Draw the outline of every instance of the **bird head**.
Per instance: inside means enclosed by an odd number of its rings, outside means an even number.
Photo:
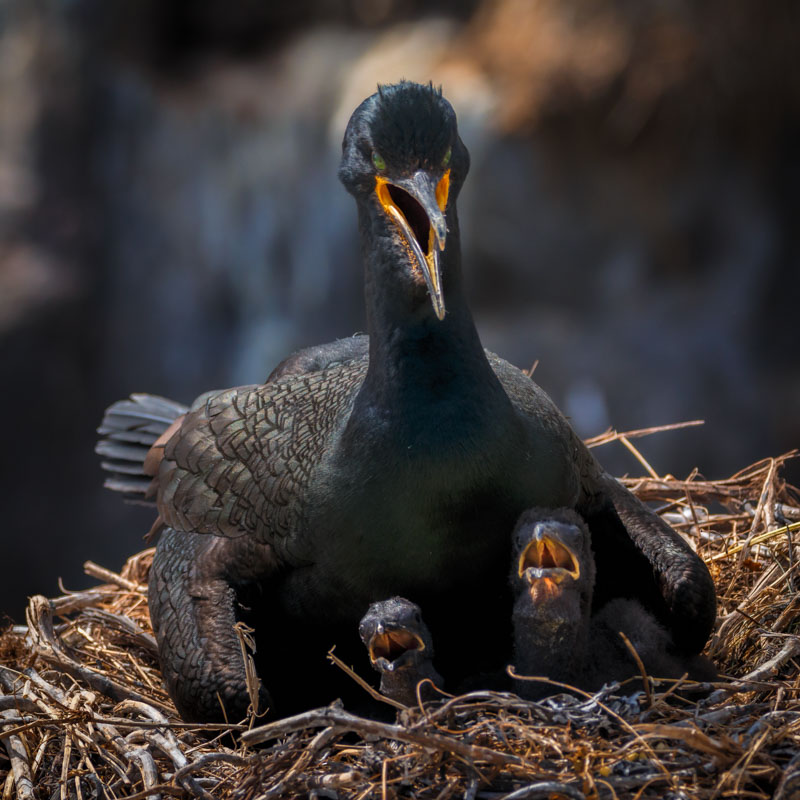
[[[557,604],[566,594],[577,593],[580,597],[582,606],[588,609],[594,584],[595,565],[591,547],[591,536],[583,520],[574,512],[567,510],[549,511],[542,509],[531,509],[522,515],[513,534],[513,552],[511,580],[517,593],[527,591],[534,605]]]
[[[429,631],[422,619],[419,606],[401,597],[394,597],[388,600],[373,603],[359,624],[359,634],[368,651],[372,666],[379,672],[395,672],[417,665],[426,659],[430,660],[433,656],[432,639]]]
[[[355,110],[345,132],[339,177],[349,192],[370,209],[372,216],[390,236],[405,257],[401,259],[411,280],[426,287],[436,316],[441,320],[445,314],[441,269],[442,254],[447,246],[448,217],[469,167],[469,154],[459,138],[455,112],[438,89],[404,81],[397,84],[381,87]]]

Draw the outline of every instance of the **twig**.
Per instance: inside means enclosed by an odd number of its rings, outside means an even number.
[[[273,787],[267,790],[263,797],[268,798],[279,797],[294,777],[308,767],[316,753],[328,745],[337,735],[337,731],[332,727],[328,727],[316,734],[300,756],[292,766]]]
[[[216,752],[207,753],[189,763],[178,771],[173,776],[173,780],[178,781],[187,775],[204,768],[213,763],[225,762],[233,764],[237,766],[244,766],[250,763],[248,759],[235,753]]]
[[[53,628],[51,607],[47,599],[41,596],[32,596],[26,612],[30,636],[34,648],[42,658],[58,665],[66,672],[76,678],[83,681],[97,691],[119,701],[129,699],[147,704],[157,705],[165,712],[170,712],[169,707],[144,696],[135,690],[121,684],[108,676],[88,668],[68,656],[59,643]]]
[[[158,658],[158,646],[154,636],[142,630],[136,622],[129,617],[101,609],[91,608],[85,610],[85,616],[89,619],[103,623],[109,626],[118,628],[130,636],[136,644],[144,648],[154,658]]]
[[[740,549],[739,557],[737,561],[737,566],[741,567],[744,559],[751,545],[751,541],[755,535],[761,520],[764,515],[764,510],[768,503],[773,490],[776,466],[775,460],[771,458],[769,468],[763,482],[762,489],[748,536]]]
[[[706,705],[711,705],[720,701],[731,695],[749,688],[760,688],[751,686],[771,676],[792,658],[800,654],[800,636],[791,636],[782,649],[772,658],[765,662],[743,677],[735,679],[732,685],[717,690],[702,702]]]
[[[11,763],[11,768],[19,800],[35,800],[34,787],[26,748],[21,738],[14,734],[2,735],[2,741]],[[0,715],[0,719],[7,719],[12,712],[2,711]]]
[[[610,429],[602,434],[584,440],[587,447],[591,448],[607,444],[617,440],[622,437],[629,439],[638,438],[664,432],[698,426],[704,424],[704,420],[692,420],[688,421],[641,429],[632,430],[620,433],[613,429]]]
[[[261,682],[258,676],[253,656],[256,650],[256,642],[253,636],[255,630],[241,621],[237,621],[234,625],[234,631],[237,637],[245,670],[245,683],[249,701],[247,712],[248,722],[248,727],[252,727],[259,715],[266,713],[267,709],[259,709],[259,697],[261,689]],[[220,698],[220,703],[224,706]]]
[[[327,654],[327,658],[335,665],[341,669],[373,698],[377,701],[383,702],[401,711],[405,711],[408,707],[397,701],[382,694],[373,687],[340,659],[334,653],[335,646]]]
[[[180,773],[189,763],[187,758],[174,734],[168,727],[168,719],[157,709],[145,702],[129,700],[125,700],[118,705],[116,710],[135,712],[153,721],[161,724],[161,728],[144,731],[145,738],[161,750],[172,760],[177,772]],[[212,796],[202,788],[192,776],[187,772],[179,783],[184,786],[193,794],[206,800],[213,800]]]
[[[800,654],[800,637],[796,636],[791,636],[781,650],[772,658],[762,664],[754,670],[746,675],[741,680],[744,682],[754,682],[763,680],[773,675],[788,661],[792,658]]]
[[[160,794],[153,789],[158,783],[158,771],[155,761],[149,751],[143,747],[132,747],[125,751],[129,760],[137,765],[141,775],[144,788],[146,792],[150,792],[147,796],[147,800],[160,800]]]
[[[737,747],[737,753],[732,753],[730,748],[715,740],[699,730],[675,725],[642,723],[635,726],[638,731],[649,737],[675,739],[703,752],[725,760],[729,763],[741,752]]]
[[[652,687],[643,662],[637,651],[627,636],[622,631],[618,631],[618,635],[622,638],[623,642],[631,654],[641,675],[643,687],[646,695],[647,707],[651,708],[653,705]]]
[[[748,547],[759,544],[781,535],[800,530],[800,520],[786,525],[754,536],[746,542],[728,549],[725,552],[716,554],[707,560],[713,562],[727,558],[738,553]]]
[[[644,457],[638,449],[632,445],[628,438],[622,433],[618,438],[621,443],[626,447],[642,465],[655,481],[661,479],[658,474]]]
[[[101,566],[92,561],[86,561],[83,566],[85,573],[107,583],[113,584],[128,591],[140,593],[146,593],[147,587],[143,584],[139,584],[129,580],[116,573]]]
[[[499,800],[549,800],[552,798],[556,799],[560,797],[567,798],[570,800],[586,800],[586,795],[576,787],[552,781],[534,783],[502,796]]]
[[[400,725],[390,725],[351,714],[335,703],[330,706],[309,711],[250,730],[242,735],[242,740],[248,744],[256,744],[307,728],[326,727],[356,732],[364,736],[376,736],[387,739],[400,741],[447,752],[475,761],[482,761],[501,766],[524,766],[523,760],[516,756],[505,754],[485,747],[470,745],[458,740],[441,735],[412,730]]]
[[[508,666],[507,671],[512,678],[522,680],[531,680],[548,683],[548,684],[558,686],[568,691],[577,693],[596,702],[599,707],[616,720],[637,739],[640,741],[650,754],[656,764],[667,777],[670,783],[673,783],[672,778],[669,772],[646,741],[639,735],[634,727],[608,706],[600,701],[595,696],[576,687],[550,679],[537,677],[534,678],[518,675],[512,666]]]

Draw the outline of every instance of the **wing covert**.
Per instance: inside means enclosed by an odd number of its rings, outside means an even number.
[[[366,373],[367,361],[357,361],[350,364],[280,379],[261,385],[235,388],[209,395],[186,416],[180,428],[166,443],[157,478],[157,501],[161,522],[177,530],[234,537],[253,534],[261,542],[273,543],[300,530],[305,499],[316,469],[334,432],[347,420],[354,398]]]

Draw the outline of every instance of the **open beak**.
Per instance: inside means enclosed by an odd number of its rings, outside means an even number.
[[[435,314],[440,321],[445,317],[445,310],[438,254],[445,248],[447,228],[444,212],[447,205],[450,174],[448,169],[437,182],[427,171],[419,170],[410,177],[391,181],[380,175],[376,177],[376,193],[383,209],[398,227],[411,257],[412,266],[419,270],[427,286]]]
[[[383,623],[379,623],[375,633],[369,641],[368,647],[371,663],[381,669],[390,672],[403,666],[416,654],[425,650],[425,644],[421,638],[407,630],[386,627]]]
[[[545,585],[550,586],[557,585],[568,579],[577,580],[580,576],[580,566],[578,560],[572,550],[556,537],[545,534],[538,525],[533,537],[521,554],[518,563],[518,576],[528,582],[532,588],[538,583],[544,581]]]

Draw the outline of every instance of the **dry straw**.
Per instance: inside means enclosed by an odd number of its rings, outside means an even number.
[[[620,433],[610,432],[589,442],[590,447],[618,440],[641,462],[646,476],[622,481],[686,537],[712,570],[719,592],[719,620],[708,651],[723,675],[717,683],[700,687],[648,678],[646,693],[614,684],[595,695],[562,693],[540,702],[526,702],[510,694],[478,692],[400,711],[394,724],[353,715],[337,704],[264,725],[197,726],[180,722],[162,686],[147,609],[146,581],[152,550],[130,558],[119,575],[87,562],[86,570],[103,584],[89,591],[30,599],[26,624],[7,629],[0,638],[0,783],[1,798],[155,798],[187,797],[250,800],[257,798],[446,798],[524,800],[539,798],[800,798],[800,705],[798,561],[800,546],[800,494],[781,479],[781,466],[796,453],[762,461],[725,480],[709,481],[695,472],[684,480],[658,475],[631,441],[662,429]]]

